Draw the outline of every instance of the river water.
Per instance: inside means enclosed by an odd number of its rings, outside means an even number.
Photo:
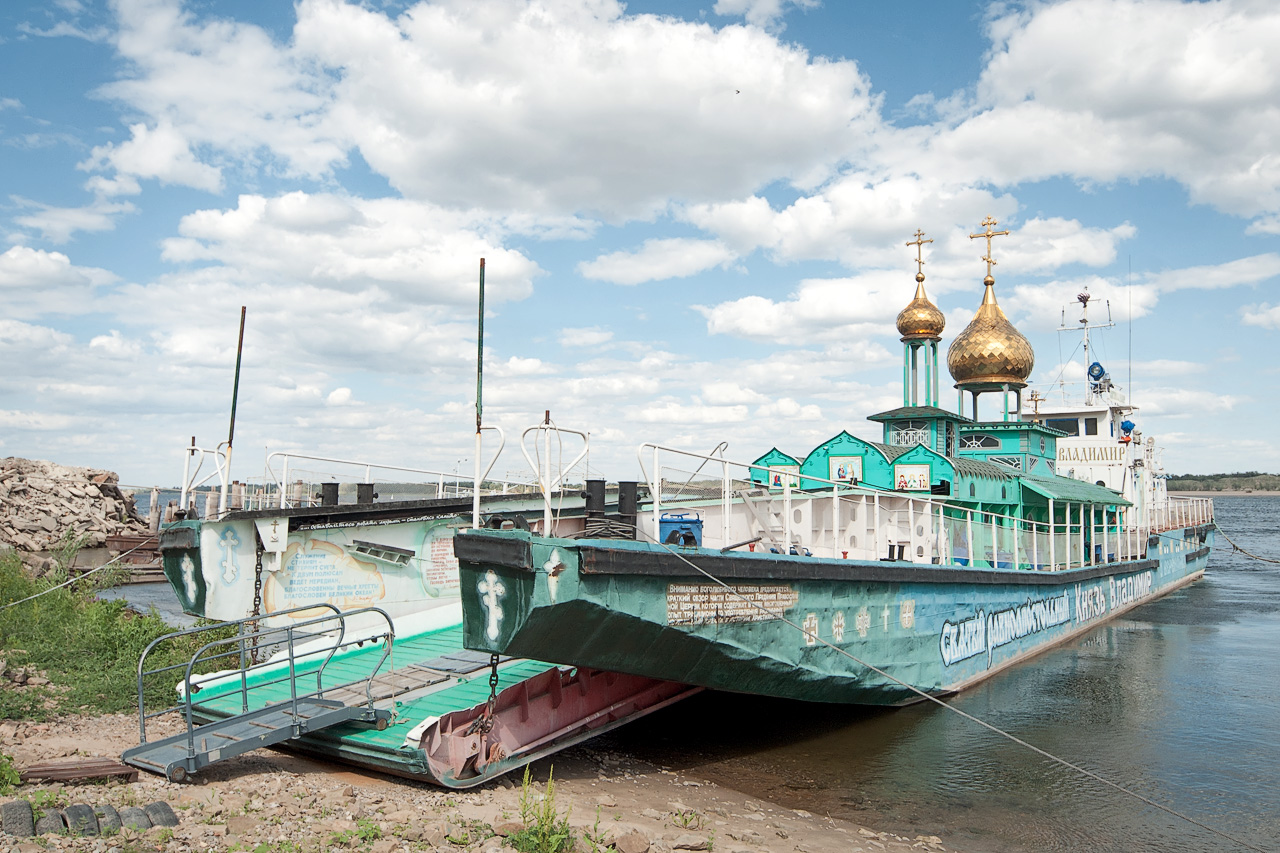
[[[1204,580],[1134,610],[1077,640],[1006,671],[950,700],[951,704],[1081,767],[1264,850],[1280,850],[1280,569],[1233,552],[1220,534]],[[709,692],[609,735],[609,746],[786,805],[912,836],[937,834],[957,849],[974,853],[1021,853],[1025,851],[1224,851],[1244,848],[1062,767],[932,704],[889,710],[815,705]],[[1280,497],[1217,498],[1218,525],[1241,546],[1258,555],[1280,560]]]

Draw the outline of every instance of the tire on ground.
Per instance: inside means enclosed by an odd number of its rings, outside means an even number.
[[[140,831],[145,831],[151,828],[151,821],[143,809],[133,806],[127,806],[119,810],[119,817],[123,826]]]
[[[0,805],[0,829],[9,835],[21,838],[34,836],[34,816],[29,802],[25,800],[16,800]]]
[[[40,835],[51,833],[64,833],[66,829],[66,824],[63,814],[59,811],[55,809],[50,809],[45,811],[41,817],[35,821],[35,834]]]
[[[104,834],[114,834],[118,832],[122,829],[122,824],[120,815],[112,805],[108,804],[102,804],[94,807],[94,812],[97,818],[99,830]]]
[[[89,806],[84,804],[73,804],[68,806],[63,810],[69,832],[73,835],[82,836],[97,836],[99,832],[98,821],[93,809]]]
[[[179,823],[177,816],[167,802],[162,801],[158,801],[147,805],[143,809],[150,820],[153,826],[163,826],[170,827],[177,826]]]

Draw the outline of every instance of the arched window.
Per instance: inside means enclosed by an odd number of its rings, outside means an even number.
[[[1000,440],[994,435],[979,433],[975,433],[962,436],[960,442],[962,449],[998,449],[1002,446]]]

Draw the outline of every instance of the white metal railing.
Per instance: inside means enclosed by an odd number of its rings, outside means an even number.
[[[586,455],[589,450],[589,434],[580,431],[554,426],[549,420],[528,428],[521,434],[520,449],[535,473],[539,490],[543,498],[544,514],[542,533],[547,536],[553,535],[553,503],[552,494],[559,491],[563,499],[562,486],[567,475]],[[563,434],[579,436],[583,441],[583,448],[567,465],[563,464],[563,451],[561,455],[560,462],[553,473],[551,447],[551,438],[554,433],[562,450]],[[529,452],[526,446],[526,439],[531,432],[535,434],[534,444],[536,460]],[[537,439],[540,435],[543,445],[540,450]]]
[[[932,496],[888,492],[793,471],[725,459],[721,448],[708,455],[646,442],[637,449],[641,470],[649,488],[651,504],[643,518],[642,533],[658,540],[664,514],[675,510],[698,511],[702,517],[705,548],[722,548],[759,539],[766,548],[786,553],[811,553],[836,558],[899,559],[913,562],[1043,570],[1065,569],[1140,558],[1146,554],[1148,531],[1131,507],[1106,507],[1085,503],[1049,502],[1049,520],[1039,521],[981,511]],[[752,479],[751,473],[764,473],[766,482],[781,474],[773,488]],[[686,459],[684,467],[664,466],[664,455]],[[700,476],[694,491],[689,486]]]
[[[1162,504],[1150,508],[1151,527],[1155,532],[1206,524],[1214,521],[1214,508],[1212,499],[1208,498],[1168,496]]]
[[[351,466],[364,470],[364,482],[373,483],[373,471],[417,474],[434,478],[435,498],[445,497],[446,483],[452,483],[456,497],[472,493],[467,476],[457,471],[450,473],[437,470],[407,466],[372,463],[360,460],[352,460],[280,451],[268,455],[266,463],[266,471],[278,494],[278,507],[283,509],[299,503],[297,496],[290,498],[288,485],[290,461],[294,460]],[[482,483],[489,476],[505,445],[505,434],[497,425],[483,428],[497,432],[500,439],[499,447],[479,478]],[[277,476],[272,464],[272,460],[279,460],[282,472]],[[504,482],[503,493],[509,484]]]
[[[184,449],[184,468],[179,500],[179,508],[184,511],[189,511],[188,503],[197,489],[215,477],[218,481],[218,493],[219,498],[218,515],[226,512],[229,486],[228,477],[230,457],[230,449],[225,442],[220,443],[213,449],[202,448],[197,446],[193,437],[192,444]],[[197,479],[206,458],[211,458],[215,469],[201,478]],[[195,467],[192,471],[192,459],[195,459]]]

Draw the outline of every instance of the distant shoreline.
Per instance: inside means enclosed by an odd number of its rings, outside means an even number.
[[[1280,497],[1280,491],[1266,490],[1231,490],[1209,491],[1175,491],[1171,490],[1167,493],[1172,496],[1191,497],[1241,497],[1245,496],[1266,497]]]

